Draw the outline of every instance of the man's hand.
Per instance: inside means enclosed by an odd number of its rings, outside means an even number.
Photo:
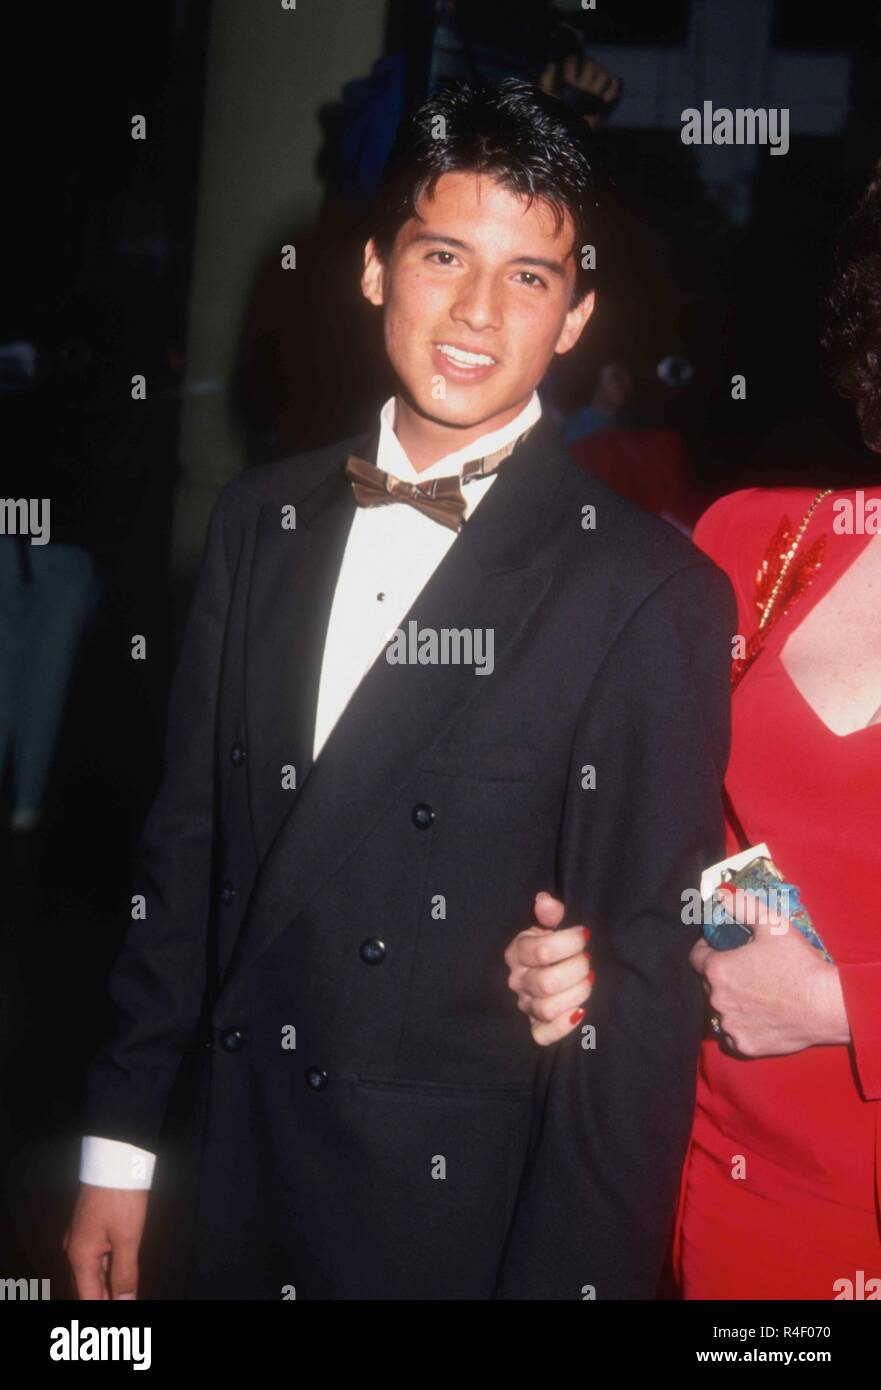
[[[82,1183],[72,1219],[64,1238],[64,1246],[74,1276],[78,1297],[82,1300],[136,1299],[138,1290],[138,1255],[144,1227],[149,1191],[98,1187]]]
[[[715,951],[702,939],[694,945],[690,957],[693,968],[701,975],[713,1011],[720,1020],[721,1032],[730,1049],[743,1057],[752,1058],[791,1054],[815,1045],[849,1043],[850,1033],[838,971],[820,955],[784,917],[760,904],[754,895],[723,888],[728,913],[753,928],[754,937],[742,947],[728,951]]]
[[[556,930],[564,916],[564,904],[545,892],[537,894],[534,905],[535,923],[515,937],[506,949],[505,960],[509,967],[508,986],[517,996],[518,1006],[529,1018],[534,1041],[542,1045],[553,1043],[573,1030],[584,1015],[584,1006],[592,991],[594,977],[586,945],[589,935],[588,929],[577,926]]]

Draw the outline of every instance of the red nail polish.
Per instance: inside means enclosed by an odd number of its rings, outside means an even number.
[[[594,970],[590,970],[588,974],[588,983],[592,986],[594,983],[596,978]]]
[[[582,930],[585,942],[589,941],[591,936],[591,930],[587,927],[583,927]]]
[[[584,1008],[579,1008],[574,1011],[570,1017],[570,1024],[575,1024],[581,1020],[584,1016],[585,1012]]]

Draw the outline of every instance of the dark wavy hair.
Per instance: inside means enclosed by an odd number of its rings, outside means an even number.
[[[378,193],[373,218],[373,236],[380,257],[387,262],[398,231],[415,212],[419,197],[430,196],[442,174],[456,172],[485,173],[531,203],[537,198],[553,210],[557,231],[561,230],[568,210],[575,227],[574,255],[576,267],[573,306],[594,286],[594,272],[582,266],[581,246],[593,243],[593,211],[598,208],[599,182],[590,155],[591,133],[585,123],[559,100],[521,79],[507,78],[496,84],[479,85],[453,80],[440,85],[399,128]]]
[[[854,402],[863,441],[870,450],[881,453],[881,163],[880,159],[874,169],[872,178],[843,227],[834,252],[831,280],[824,301],[824,327],[821,338],[827,370],[838,393]]]

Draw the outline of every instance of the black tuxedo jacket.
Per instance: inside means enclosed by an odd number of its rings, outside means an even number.
[[[698,928],[682,925],[682,895],[724,851],[721,791],[729,740],[728,673],[736,610],[726,578],[682,536],[575,466],[546,416],[516,450],[407,615],[423,629],[493,629],[494,672],[480,677],[467,665],[397,665],[379,656],[311,766],[317,688],[328,615],[354,504],[341,468],[350,449],[370,457],[376,441],[362,438],[247,472],[225,489],[216,506],[171,699],[165,780],[143,830],[136,889],[146,900],[146,919],[132,922],[110,981],[120,1027],[89,1070],[84,1131],[159,1150],[158,1180],[178,1171],[162,1149],[169,1104],[189,1123],[193,1161],[193,1297],[334,1299],[652,1298],[662,1268],[691,1117],[703,1002],[687,957]],[[529,922],[538,889],[563,897],[570,921],[589,924],[596,983],[582,1028],[549,1050],[537,1047],[507,985],[504,945]],[[296,529],[283,525],[283,509],[294,506]]]

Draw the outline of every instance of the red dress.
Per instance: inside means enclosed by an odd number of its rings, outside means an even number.
[[[715,1040],[704,1041],[699,1067],[696,1111],[680,1197],[673,1265],[685,1299],[831,1299],[842,1296],[850,1279],[858,1298],[867,1281],[881,1276],[881,723],[842,737],[825,725],[790,679],[779,655],[789,635],[873,538],[871,534],[834,534],[836,498],[859,499],[851,491],[828,496],[817,506],[791,566],[799,596],[769,630],[763,648],[736,688],[732,706],[732,750],[726,781],[729,804],[728,852],[764,841],[787,881],[795,883],[840,972],[852,1039],[851,1046],[820,1046],[782,1057],[741,1060],[726,1055]],[[729,576],[737,594],[740,633],[747,637],[757,629],[756,574],[763,562],[779,569],[781,518],[797,530],[815,494],[814,489],[748,489],[720,499],[700,520],[694,539]],[[871,488],[864,498],[881,498],[881,488]]]

